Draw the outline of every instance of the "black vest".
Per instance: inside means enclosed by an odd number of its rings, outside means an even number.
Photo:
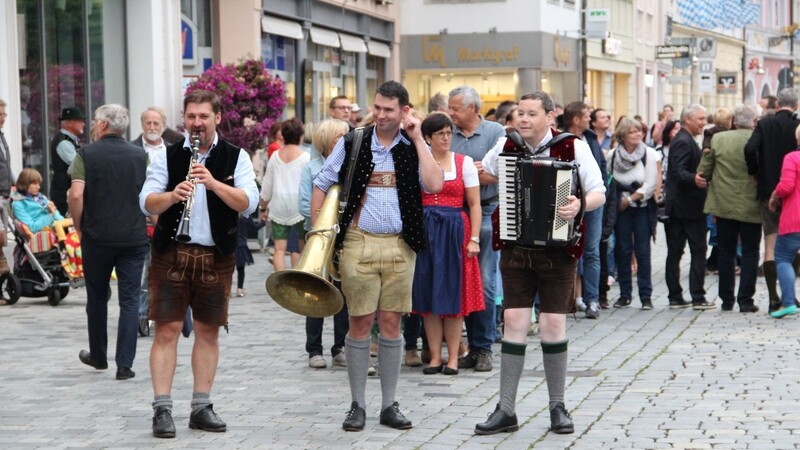
[[[118,136],[107,136],[78,150],[78,155],[84,163],[85,185],[83,211],[81,225],[84,240],[112,247],[131,247],[147,245],[148,240],[145,219],[139,205],[139,194],[146,178],[147,155],[143,148],[134,146]]]
[[[213,192],[206,190],[207,207],[212,235],[217,250],[223,255],[231,255],[235,249],[237,237],[238,212],[227,205]],[[221,139],[217,139],[217,144],[211,151],[210,155],[205,161],[205,166],[210,172],[214,178],[230,186],[234,186],[234,175],[239,155],[240,149]],[[159,251],[163,251],[173,242],[184,207],[184,203],[180,202],[173,205],[160,215],[153,235],[153,248]],[[168,175],[168,180],[165,192],[172,191],[179,184],[185,180],[191,157],[191,152],[183,147],[185,140],[167,147],[166,152]]]
[[[70,188],[71,179],[67,172],[69,165],[57,154],[57,147],[61,142],[66,140],[70,142],[77,148],[79,148],[79,144],[71,137],[60,131],[52,138],[50,146],[50,151],[51,167],[53,171],[53,175],[50,187],[65,191]]]
[[[424,226],[421,191],[419,180],[419,164],[417,152],[414,144],[405,144],[402,140],[390,150],[394,161],[397,184],[399,205],[402,222],[402,238],[411,249],[418,253],[426,247],[427,239]],[[341,230],[336,239],[336,248],[342,248],[346,232],[366,191],[368,180],[375,166],[372,162],[372,155],[371,146],[374,127],[370,127],[365,130],[348,200],[344,213],[339,216],[339,224]],[[339,175],[339,184],[343,186],[354,138],[354,132],[350,132],[345,137],[345,144],[344,148],[345,156]],[[400,131],[404,138],[410,141],[404,131]]]

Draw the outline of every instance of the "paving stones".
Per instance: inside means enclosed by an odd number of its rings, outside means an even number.
[[[800,367],[796,364],[800,351],[792,340],[797,328],[796,317],[776,321],[763,314],[668,309],[662,266],[666,251],[663,237],[653,246],[655,310],[643,312],[636,308],[602,310],[599,321],[567,318],[570,360],[566,400],[576,424],[575,434],[559,436],[548,432],[547,387],[543,375],[538,337],[530,338],[517,406],[521,428],[516,433],[474,437],[472,430],[496,407],[501,356],[495,345],[495,370],[483,374],[464,369],[457,377],[423,376],[420,369],[403,366],[397,396],[403,411],[416,426],[410,431],[397,431],[379,425],[380,378],[369,378],[367,384],[367,425],[362,433],[346,433],[339,428],[351,401],[345,368],[308,369],[305,349],[305,319],[280,308],[265,294],[264,281],[271,271],[265,254],[255,252],[256,265],[247,267],[246,297],[230,299],[230,333],[220,333],[220,364],[212,395],[215,409],[228,424],[228,433],[217,434],[191,430],[187,426],[192,387],[190,360],[193,337],[178,341],[178,364],[173,391],[177,439],[164,441],[150,437],[152,391],[148,361],[151,338],[141,338],[134,366],[137,377],[127,381],[114,381],[114,370],[95,371],[78,362],[77,352],[87,346],[84,290],[73,290],[58,307],[51,307],[42,299],[22,299],[15,305],[0,308],[0,448],[213,448],[374,449],[571,448],[576,449],[623,448],[791,448],[798,444],[800,424]],[[118,308],[113,300],[109,308],[109,361],[113,361]],[[766,287],[760,278],[755,302],[766,312]],[[328,350],[333,340],[332,321],[326,320],[322,344]],[[707,276],[708,300],[715,298],[717,276]],[[686,286],[688,254],[684,256],[683,282]],[[617,284],[609,294],[609,300],[618,297]]]

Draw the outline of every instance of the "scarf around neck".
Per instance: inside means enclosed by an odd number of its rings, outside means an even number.
[[[646,151],[646,145],[641,142],[631,154],[625,148],[623,144],[621,144],[615,149],[615,153],[613,166],[613,170],[622,173],[630,171],[644,156]]]

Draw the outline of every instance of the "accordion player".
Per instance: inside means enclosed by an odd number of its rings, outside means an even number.
[[[574,246],[580,241],[582,221],[585,209],[585,205],[582,185],[576,161],[566,161],[551,157],[541,157],[537,155],[567,139],[576,137],[568,133],[558,134],[544,146],[535,151],[524,141],[516,131],[512,131],[506,136],[507,141],[497,160],[497,171],[499,194],[499,206],[495,213],[497,217],[495,224],[495,240],[505,243],[525,247],[561,247]],[[558,207],[567,204],[569,195],[574,195],[582,201],[578,215],[572,220],[565,220],[558,216]]]

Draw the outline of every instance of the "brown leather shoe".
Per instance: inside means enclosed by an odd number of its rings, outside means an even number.
[[[405,364],[410,367],[417,367],[422,365],[422,361],[416,350],[417,349],[405,350]]]

